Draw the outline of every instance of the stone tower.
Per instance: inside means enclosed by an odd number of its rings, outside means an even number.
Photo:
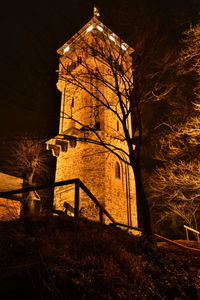
[[[137,220],[135,186],[133,170],[122,160],[126,160],[125,154],[128,149],[124,139],[122,127],[115,113],[117,111],[120,117],[120,111],[118,105],[118,99],[113,88],[115,79],[109,66],[105,61],[115,60],[115,69],[120,71],[124,67],[130,74],[131,81],[132,59],[130,55],[133,50],[99,20],[99,12],[95,7],[93,18],[77,33],[71,38],[57,51],[60,55],[59,74],[57,86],[61,93],[61,101],[59,134],[47,142],[47,148],[51,150],[57,158],[56,177],[56,182],[70,179],[79,178],[102,204],[117,222],[137,226]],[[74,186],[62,186],[55,189],[54,205],[56,209],[64,209],[64,201],[73,206],[74,196]],[[81,193],[81,212],[88,217],[95,219],[95,208],[85,194]],[[109,151],[107,145],[117,152],[118,156]],[[124,83],[122,78],[119,82],[120,88],[124,88]],[[99,145],[103,142],[104,146]]]

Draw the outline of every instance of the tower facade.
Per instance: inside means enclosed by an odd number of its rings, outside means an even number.
[[[137,217],[134,174],[128,163],[128,148],[124,134],[122,122],[122,112],[118,97],[124,97],[124,106],[128,111],[128,106],[125,93],[132,83],[132,61],[131,54],[133,50],[99,20],[99,12],[94,9],[94,17],[77,33],[57,51],[60,55],[59,74],[57,86],[61,93],[61,102],[59,134],[47,142],[47,146],[57,156],[56,177],[56,182],[70,179],[79,178],[101,203],[117,222],[137,226]],[[64,210],[64,201],[74,206],[74,186],[56,187],[54,197],[54,205],[56,209]],[[81,193],[80,213],[92,219],[98,218],[95,207],[84,193]],[[129,116],[126,121],[129,127]]]

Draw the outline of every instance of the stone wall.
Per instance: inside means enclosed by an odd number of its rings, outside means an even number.
[[[135,226],[137,226],[137,219],[135,195],[135,183],[132,170],[129,166],[122,162],[114,155],[101,146],[78,141],[75,148],[69,145],[67,152],[61,152],[57,160],[56,177],[56,181],[66,180],[75,178],[79,178],[103,205],[117,222],[128,224]],[[56,209],[63,209],[63,203],[67,202],[72,206],[74,206],[74,185],[65,186],[55,188],[55,198],[54,202]],[[91,200],[81,191],[80,198],[80,207],[82,212],[84,212],[84,216],[88,216],[85,207],[91,206]],[[120,167],[120,178],[116,178],[116,163],[118,163]]]
[[[104,78],[114,85],[114,79],[111,75],[110,70],[102,63],[95,61],[95,57],[83,52],[88,50],[82,46],[83,40],[75,45],[72,53],[61,57],[61,63],[59,69],[59,78],[57,86],[62,93],[60,124],[60,134],[70,134],[79,138],[83,137],[84,131],[87,135],[87,138],[98,141],[98,139],[93,132],[82,127],[86,126],[93,128],[97,120],[101,126],[97,132],[105,143],[111,144],[123,151],[118,150],[117,153],[126,160],[127,156],[122,152],[128,150],[123,132],[122,127],[115,114],[111,110],[107,109],[96,100],[90,93],[91,92],[95,95],[102,101],[106,101],[118,110],[118,98],[114,92],[100,81],[92,78],[91,74],[84,78],[86,82],[83,89],[74,84],[73,79],[77,76],[83,76],[85,70],[83,65],[77,63],[81,56],[81,61],[85,60],[86,65],[93,70],[97,70],[104,74]],[[68,148],[66,152],[61,151],[57,159],[56,177],[56,181],[67,180],[67,179],[80,178],[87,187],[104,206],[117,222],[133,225],[137,226],[136,198],[135,193],[135,184],[133,172],[131,168],[116,156],[103,147],[95,144],[81,141],[77,141],[75,145],[68,140]],[[73,206],[74,198],[74,189],[72,185],[67,187],[57,187],[55,190],[55,197],[54,204],[57,209],[63,209],[63,203],[66,202]],[[97,212],[91,202],[85,194],[81,192],[81,211],[85,216],[88,211],[88,216],[94,219]],[[129,70],[130,69],[131,57],[127,55],[126,58]],[[91,43],[95,46],[95,42],[91,36],[87,43]],[[116,173],[116,164],[118,164],[120,172],[120,177]],[[66,72],[75,63],[75,68],[71,69],[70,74]],[[102,40],[98,46],[102,46],[105,51],[105,47]],[[123,89],[122,82],[119,89]],[[93,85],[98,86],[96,90]],[[91,78],[92,83],[89,84]]]

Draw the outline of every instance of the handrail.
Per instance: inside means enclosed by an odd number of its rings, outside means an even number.
[[[169,243],[182,248],[193,251],[198,252],[200,255],[200,249],[196,248],[190,247],[187,246],[177,242],[164,237],[157,234],[152,234],[156,237]],[[139,228],[128,225],[120,223],[115,223],[114,225],[128,228],[136,230],[141,232],[142,230],[143,229]]]
[[[199,253],[200,255],[200,249],[196,248],[189,247],[180,243],[174,241],[159,235],[158,234],[154,234],[154,236],[160,239],[175,245],[176,246],[187,249],[187,250],[191,250]]]
[[[199,234],[200,236],[200,232],[199,231],[192,228],[188,226],[184,225],[182,226],[185,228],[186,232],[186,237],[188,241],[189,239],[188,230],[189,230],[197,234],[197,241],[199,242],[200,241]]]
[[[143,229],[124,224],[115,222],[113,218],[109,213],[103,206],[90,191],[83,183],[79,178],[75,178],[75,179],[68,180],[51,183],[44,185],[33,186],[5,192],[0,192],[0,197],[8,198],[10,196],[8,195],[18,194],[31,191],[44,189],[45,188],[49,188],[66,185],[71,184],[75,184],[75,216],[78,216],[79,202],[79,188],[81,188],[99,208],[100,210],[100,222],[102,219],[102,213],[103,213],[112,221],[113,225],[118,226],[120,226],[133,229],[141,232],[142,230]],[[173,244],[180,247],[190,250],[195,251],[200,253],[200,249],[188,247],[172,240],[166,238],[157,234],[154,234],[154,236],[160,239]],[[62,211],[55,210],[53,211],[57,213],[61,212]],[[185,225],[184,225],[184,226],[187,229],[191,228]],[[196,232],[196,230],[192,229],[192,231]],[[16,200],[19,201],[21,200]]]
[[[33,191],[49,188],[60,186],[71,184],[74,184],[78,182],[80,180],[77,178],[69,180],[68,180],[56,182],[43,185],[32,186],[15,190],[8,191],[4,192],[0,192],[0,197],[8,198],[9,196],[10,195],[23,193]],[[18,200],[16,201],[20,201],[22,200]]]
[[[83,183],[81,180],[79,180],[80,184],[80,186],[82,189],[91,199],[99,208],[99,209],[103,211],[106,216],[115,224],[116,223],[112,216],[109,213],[103,206],[90,191]]]
[[[88,196],[98,207],[100,211],[100,219],[101,223],[103,221],[102,214],[103,212],[115,225],[115,220],[103,206],[90,191],[83,183],[79,178],[74,178],[76,179],[73,179],[62,181],[47,184],[43,185],[33,186],[28,187],[10,191],[4,192],[0,192],[0,197],[7,198],[9,198],[10,195],[17,194],[34,191],[43,189],[50,188],[67,185],[71,184],[75,184],[75,197],[74,201],[75,201],[74,213],[75,217],[77,217],[79,212],[79,188],[83,188],[82,189]],[[21,198],[16,200],[21,202]]]
[[[137,227],[135,227],[128,225],[120,223],[115,223],[116,226],[126,227],[127,228],[134,229],[134,230],[142,232],[142,229]]]
[[[200,234],[200,232],[199,231],[192,228],[188,226],[184,225],[183,226],[183,227],[198,234]]]

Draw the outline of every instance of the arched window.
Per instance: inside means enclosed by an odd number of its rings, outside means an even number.
[[[120,179],[121,177],[120,170],[120,166],[118,162],[116,162],[115,167],[115,178],[116,178]]]

